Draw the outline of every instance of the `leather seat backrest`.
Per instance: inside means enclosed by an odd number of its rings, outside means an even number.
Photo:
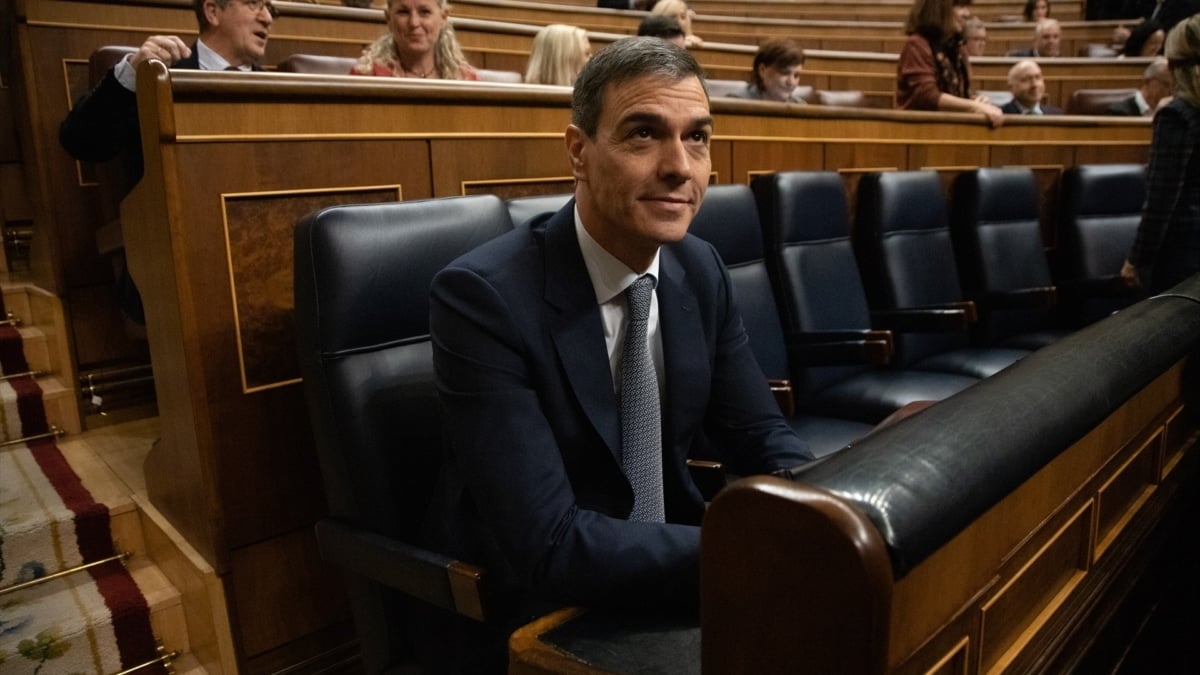
[[[516,71],[485,69],[475,69],[480,81],[519,84],[523,82],[523,74]]]
[[[1117,89],[1079,89],[1073,92],[1068,103],[1067,113],[1078,115],[1104,115],[1109,106],[1134,95],[1137,89],[1133,88],[1119,88]]]
[[[864,92],[860,90],[816,90],[816,103],[824,106],[835,107],[867,107],[867,101]]]
[[[786,335],[793,336],[806,331],[842,330],[863,330],[872,328],[869,309],[850,238],[848,208],[844,185],[836,172],[797,172],[777,173],[756,177],[752,183],[759,209],[767,265],[775,291]],[[866,368],[862,366],[804,367],[798,377],[807,392]]]
[[[524,197],[519,197],[506,200],[506,206],[512,222],[516,226],[521,225],[535,217],[545,213],[554,213],[561,209],[572,197],[571,192],[561,194],[543,195]]]
[[[722,259],[731,279],[735,301],[743,319],[756,358],[767,377],[773,379],[789,379],[788,364],[783,335],[764,258],[760,224],[754,196],[749,187],[740,184],[710,185],[700,208],[689,229],[690,233],[712,244]]]
[[[871,306],[880,309],[901,309],[939,305],[961,301],[963,296],[955,262],[944,195],[938,173],[931,171],[899,171],[867,174],[859,181],[854,236],[855,250]],[[932,354],[967,344],[966,336],[958,334],[927,334],[908,333],[897,336],[897,362],[907,364]]]
[[[953,185],[951,228],[961,282],[968,298],[976,298],[992,292],[1005,292],[1052,286],[1053,282],[1041,237],[1037,184],[1032,170],[1027,168],[983,168],[958,174]],[[989,342],[1045,326],[1049,318],[1047,308],[989,311],[982,317],[983,329]]]
[[[441,456],[440,405],[436,396],[428,324],[428,289],[433,276],[454,258],[512,228],[506,209],[498,198],[488,195],[434,200],[331,207],[306,216],[295,229],[295,314],[301,362],[319,457],[331,513],[369,530],[411,543],[424,515]]]
[[[1138,164],[1105,164],[1101,165],[1079,165],[1068,169],[1063,175],[1060,193],[1059,218],[1059,240],[1066,279],[1098,278],[1114,274],[1131,251],[1145,200],[1145,166]]]
[[[283,72],[342,75],[348,75],[357,61],[356,57],[347,57],[313,54],[296,53],[289,56],[277,64],[276,70]]]

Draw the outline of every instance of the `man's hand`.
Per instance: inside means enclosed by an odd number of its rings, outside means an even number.
[[[1119,275],[1125,285],[1131,288],[1140,288],[1141,285],[1137,269],[1127,258],[1121,268]]]
[[[151,59],[158,59],[171,66],[180,60],[188,57],[191,53],[190,47],[177,36],[168,35],[150,36],[130,59],[130,65],[135,67],[142,62]]]

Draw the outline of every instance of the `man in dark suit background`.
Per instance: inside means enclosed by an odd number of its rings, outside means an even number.
[[[173,68],[208,70],[258,70],[258,62],[263,58],[276,10],[271,0],[192,0],[200,31],[198,41],[191,46],[175,35],[150,36],[136,52],[116,64],[93,90],[76,102],[60,126],[60,144],[73,158],[84,161],[102,162],[116,159],[119,167],[110,196],[115,206],[143,176],[143,158],[135,91],[137,65],[149,59],[159,59]],[[124,267],[123,252],[118,248],[115,253],[114,267],[117,278],[117,301],[127,319],[127,330],[132,334],[139,333],[144,317],[140,295]]]
[[[1030,48],[1008,52],[1006,56],[1021,57],[1057,57],[1061,55],[1061,39],[1062,33],[1060,23],[1054,19],[1041,19],[1035,26],[1034,35]]]
[[[1000,108],[1006,114],[1034,115],[1063,114],[1063,110],[1057,106],[1043,102],[1046,91],[1042,72],[1038,63],[1030,59],[1023,59],[1010,68],[1007,80],[1013,96],[1012,100]]]
[[[60,143],[72,157],[85,161],[104,161],[122,155],[131,187],[142,175],[141,145],[135,94],[137,64],[150,59],[159,59],[174,68],[207,70],[256,69],[264,54],[276,10],[270,0],[192,0],[200,30],[199,40],[191,47],[177,36],[150,36],[136,52],[115,65],[96,88],[76,103],[60,127]]]
[[[437,550],[483,565],[510,612],[507,630],[561,604],[695,609],[698,598],[700,521],[706,505],[685,464],[689,456],[720,459],[739,475],[785,470],[812,459],[804,443],[788,429],[751,352],[726,272],[712,246],[686,233],[709,182],[712,119],[699,65],[686,51],[654,37],[618,40],[592,58],[576,81],[566,148],[575,181],[575,198],[557,213],[540,217],[460,258],[440,273],[432,283],[430,325],[439,390],[445,407],[450,448],[427,521],[428,543]],[[631,371],[653,378],[651,402],[623,411]],[[649,283],[646,336],[624,343],[641,305],[628,292]],[[648,435],[631,432],[631,416],[651,415],[651,451],[637,455]],[[622,363],[642,342],[651,356],[640,372]],[[634,465],[648,457],[659,468],[648,475]],[[503,641],[493,641],[492,662],[503,657]]]
[[[1173,79],[1166,57],[1156,57],[1144,72],[1142,84],[1134,95],[1111,104],[1106,110],[1104,114],[1118,116],[1143,116],[1152,115],[1172,95]]]

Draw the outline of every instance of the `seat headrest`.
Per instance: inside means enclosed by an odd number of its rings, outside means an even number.
[[[327,357],[428,337],[428,287],[434,275],[458,256],[512,228],[503,202],[493,194],[418,201],[331,207],[306,216],[296,228],[297,314],[300,332],[307,332],[310,346]],[[299,306],[301,302],[313,303],[307,310]]]
[[[866,236],[881,236],[896,232],[946,229],[948,221],[945,206],[945,199],[938,174],[933,171],[898,171],[867,174],[861,179],[858,189],[858,206],[856,223]]]
[[[975,220],[988,222],[1038,219],[1038,188],[1033,172],[1028,168],[982,168],[974,171],[963,172],[956,177],[954,184],[954,199],[966,207]]]
[[[791,171],[756,177],[752,184],[759,203],[761,218],[772,218],[774,227],[778,230],[782,243],[800,243],[849,237],[848,208],[844,187],[840,175],[831,171]]]
[[[348,75],[357,61],[355,57],[346,57],[299,53],[290,55],[277,65],[277,70],[281,72],[320,74]]]
[[[112,68],[127,55],[137,53],[137,47],[121,45],[108,45],[97,48],[89,57],[89,84],[96,87],[106,74]]]
[[[1078,165],[1067,170],[1063,177],[1064,207],[1079,216],[1084,216],[1141,213],[1145,196],[1145,166],[1138,164],[1106,164],[1102,165]]]
[[[763,259],[763,249],[757,209],[753,194],[748,186],[737,184],[711,185],[707,190],[700,208],[689,228],[689,232],[711,243],[716,249],[726,265],[731,266]]]
[[[506,200],[506,205],[512,222],[514,226],[522,225],[537,216],[547,213],[554,213],[561,209],[572,197],[571,192],[562,194],[530,196],[526,197],[519,197]]]

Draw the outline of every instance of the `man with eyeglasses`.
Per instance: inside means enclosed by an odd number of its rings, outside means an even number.
[[[199,38],[191,47],[175,35],[157,35],[149,37],[136,52],[126,57],[109,70],[99,85],[76,103],[60,126],[60,143],[71,156],[78,160],[98,162],[119,158],[122,182],[113,197],[120,199],[139,181],[143,173],[143,161],[136,98],[136,67],[148,59],[158,59],[175,69],[259,71],[258,63],[263,57],[277,10],[270,0],[192,0],[199,27]],[[119,272],[118,290],[123,311],[136,324],[144,323],[140,297],[125,273]]]

